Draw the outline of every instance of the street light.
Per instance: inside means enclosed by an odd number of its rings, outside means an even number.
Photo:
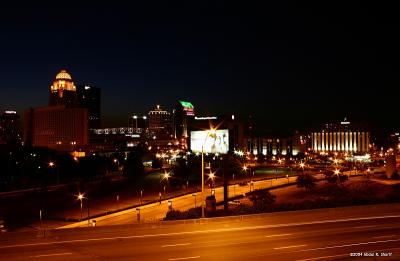
[[[209,176],[209,177],[211,180],[211,187],[213,188],[214,187],[214,183],[215,175],[214,173],[210,173]]]
[[[84,195],[80,193],[79,194],[77,197],[79,201],[80,199],[80,211],[81,209],[80,221],[82,220],[83,210],[83,203]]]
[[[211,128],[211,129],[207,131],[206,136],[206,137],[202,146],[201,153],[201,162],[202,180],[202,205],[201,203],[202,209],[202,218],[206,217],[205,216],[205,207],[204,200],[205,202],[204,193],[204,147],[206,143],[207,139],[210,135],[215,135],[216,131],[216,130]]]
[[[336,173],[337,177],[337,181],[339,184],[340,180],[340,175],[339,177],[340,172],[339,169],[335,169],[334,172],[335,175]]]
[[[55,167],[55,163],[52,161],[51,160],[48,164],[49,168],[53,169]],[[61,183],[60,182],[59,173],[58,167],[56,171],[57,171],[57,184]]]
[[[302,169],[302,174],[304,174],[304,169],[305,165],[302,161],[299,165]]]
[[[133,117],[135,120],[135,131],[137,134],[137,127],[138,129],[137,125],[138,127],[137,121],[137,117],[138,119],[137,115],[134,115]]]

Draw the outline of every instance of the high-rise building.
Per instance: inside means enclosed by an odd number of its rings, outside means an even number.
[[[16,145],[17,144],[21,142],[20,125],[20,118],[18,114],[14,111],[7,110],[1,115],[0,116],[0,144]]]
[[[24,112],[24,138],[25,142],[35,147],[46,147],[62,151],[74,151],[88,144],[88,123],[87,119],[88,115],[87,109],[83,108],[66,108],[64,105],[39,108],[33,108]]]
[[[61,70],[57,75],[50,88],[49,106],[63,105],[67,107],[72,107],[77,105],[77,99],[76,88],[69,73],[68,74],[65,70]]]
[[[76,88],[70,75],[63,69],[56,77],[50,89],[49,107],[37,108],[32,108],[24,112],[24,140],[26,144],[38,147],[46,147],[58,150],[67,151],[74,151],[88,144],[88,123],[90,120],[87,107],[91,107],[93,103],[87,102],[83,102],[83,96],[86,94],[82,94],[82,107],[79,107]]]
[[[190,125],[191,121],[194,120],[195,114],[194,107],[191,102],[183,101],[179,100],[174,111],[173,110],[174,128],[174,134],[175,138],[180,139],[189,137],[188,136],[188,125]]]
[[[87,85],[80,85],[76,87],[77,99],[77,103],[78,107],[84,108],[88,109],[88,123],[89,129],[99,129],[101,126],[101,89],[99,88]]]
[[[171,132],[172,128],[171,115],[168,111],[162,109],[160,105],[156,105],[156,107],[148,113],[149,123],[149,130],[151,131],[160,132],[164,132],[166,133]]]

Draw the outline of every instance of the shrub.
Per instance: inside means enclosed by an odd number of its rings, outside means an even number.
[[[311,174],[301,174],[303,175],[299,175],[296,180],[297,184],[297,187],[303,187],[306,189],[304,190],[309,190],[309,191],[313,190],[315,186],[316,180]]]

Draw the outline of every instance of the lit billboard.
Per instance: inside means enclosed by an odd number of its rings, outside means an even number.
[[[204,144],[203,153],[209,153],[216,154],[214,153],[224,154],[228,153],[229,147],[229,132],[226,128],[221,130],[216,130],[213,134],[208,131],[191,131],[190,136],[191,145],[190,149],[194,152],[201,152]]]

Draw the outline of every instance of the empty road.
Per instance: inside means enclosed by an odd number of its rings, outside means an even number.
[[[280,260],[352,260],[351,255],[371,256],[359,260],[400,260],[400,204],[385,205],[313,210],[225,218],[170,222],[162,222],[155,224],[65,229],[51,230],[45,239],[32,234],[13,233],[3,234],[0,238],[0,260],[115,260]]]

